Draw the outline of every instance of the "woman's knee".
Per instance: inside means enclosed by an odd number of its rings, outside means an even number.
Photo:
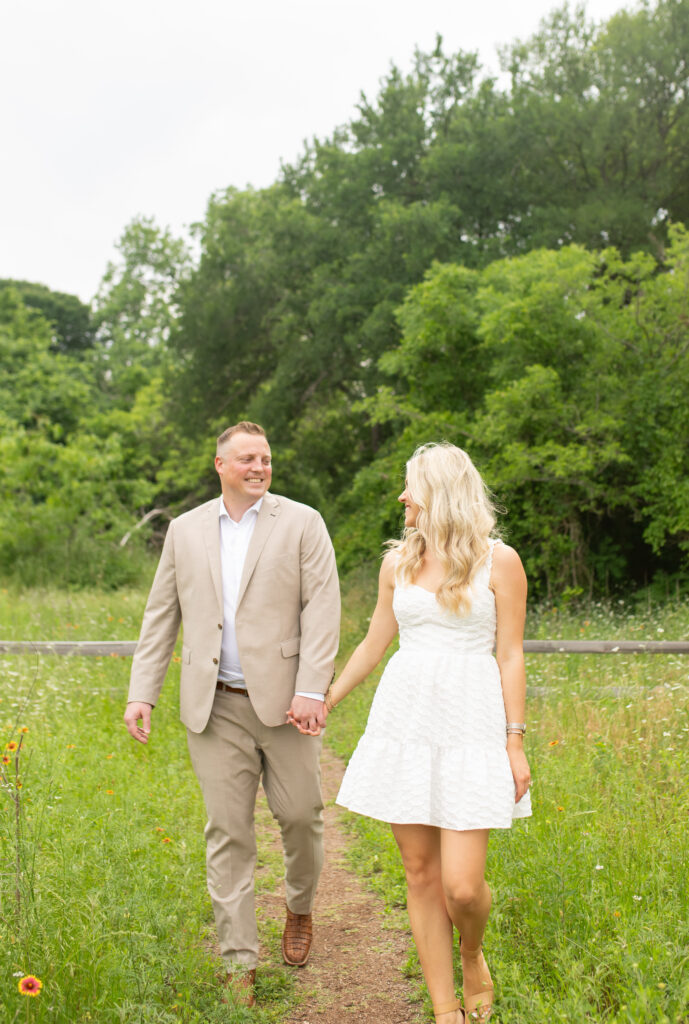
[[[489,896],[487,892],[487,886],[484,879],[477,880],[458,877],[443,880],[443,885],[446,901],[459,910],[470,911],[481,905]]]
[[[440,867],[436,857],[412,856],[403,859],[405,873],[407,884],[409,890],[421,890],[440,885]]]

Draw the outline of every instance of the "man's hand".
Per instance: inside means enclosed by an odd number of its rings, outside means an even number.
[[[146,744],[151,730],[151,713],[153,706],[147,703],[141,702],[130,702],[127,706],[124,717],[125,724],[130,734],[139,742]],[[141,721],[141,726],[138,725],[140,719]]]
[[[296,727],[302,734],[318,736],[325,725],[328,712],[324,701],[301,696],[295,696],[287,713],[287,721]]]

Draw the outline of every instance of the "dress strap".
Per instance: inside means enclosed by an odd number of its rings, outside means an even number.
[[[492,573],[493,557],[495,546],[504,542],[499,538],[489,538],[489,551],[485,562],[487,579],[488,586],[490,587]]]

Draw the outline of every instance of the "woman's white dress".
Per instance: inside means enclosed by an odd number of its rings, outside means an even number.
[[[397,824],[425,824],[449,829],[510,828],[513,818],[531,815],[529,792],[515,805],[515,787],[506,750],[506,722],[499,669],[493,653],[496,629],[495,597],[489,586],[494,541],[489,556],[473,580],[471,613],[462,617],[440,607],[434,594],[416,585],[396,585],[392,605],[399,627],[399,649],[388,662],[376,692],[365,731],[349,763],[336,802],[362,815]]]

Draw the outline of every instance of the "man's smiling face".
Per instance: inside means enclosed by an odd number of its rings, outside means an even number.
[[[272,475],[270,446],[265,436],[239,432],[233,435],[218,452],[215,459],[215,467],[218,473],[224,498],[231,505],[238,505],[246,509],[263,496],[270,486]]]

